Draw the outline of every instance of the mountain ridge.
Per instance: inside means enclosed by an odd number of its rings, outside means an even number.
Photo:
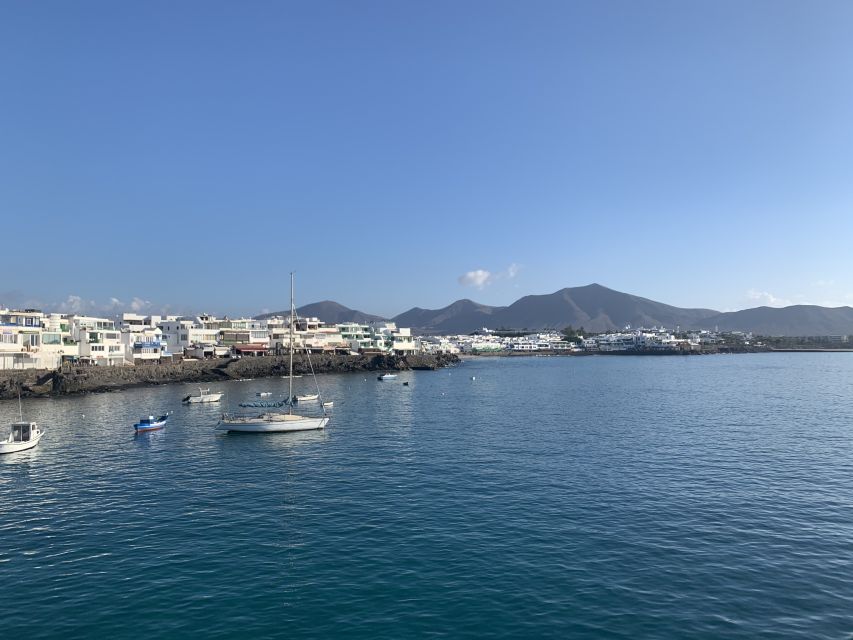
[[[853,335],[853,307],[822,307],[814,305],[795,305],[781,308],[759,307],[730,312],[701,308],[680,308],[639,296],[617,291],[596,283],[577,287],[566,287],[549,294],[534,294],[523,296],[508,306],[488,306],[463,297],[438,310],[414,307],[391,318],[398,326],[411,328],[419,333],[432,334],[449,334],[470,333],[482,328],[528,330],[561,329],[569,325],[595,332],[623,329],[627,326],[640,327],[662,326],[671,329],[718,329],[722,331],[742,331],[771,336]],[[329,300],[303,306],[298,309],[299,315],[319,318],[328,323],[382,321],[383,317],[351,309]],[[259,319],[290,312],[260,314]]]
[[[295,309],[298,317],[315,317],[328,324],[337,324],[345,322],[367,323],[384,320],[381,316],[375,315],[352,309],[333,301],[327,300],[308,304]],[[255,318],[261,320],[276,316],[290,316],[290,310],[270,312],[255,316]]]

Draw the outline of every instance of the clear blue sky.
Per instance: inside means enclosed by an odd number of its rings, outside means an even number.
[[[9,2],[0,3],[0,243],[3,259],[0,303],[107,307],[112,299],[141,308],[252,314],[288,306],[287,272],[296,269],[298,303],[332,299],[367,312],[393,315],[415,305],[436,308],[464,296],[488,304],[508,304],[520,296],[593,282],[676,305],[736,309],[767,303],[853,304],[853,3],[820,1],[360,2]]]

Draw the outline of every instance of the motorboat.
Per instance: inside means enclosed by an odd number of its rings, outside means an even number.
[[[377,379],[381,381],[384,380],[394,379],[397,378],[397,374],[387,373],[378,376]]]
[[[216,402],[220,401],[224,393],[220,392],[215,392],[211,393],[209,388],[205,389],[199,388],[199,395],[188,395],[181,401],[188,404],[197,403],[201,403]]]
[[[35,422],[18,421],[11,424],[11,428],[8,437],[0,442],[0,454],[12,453],[32,448],[37,445],[44,433]]]
[[[29,449],[36,446],[44,434],[35,422],[30,422],[23,419],[20,390],[18,394],[20,420],[12,423],[8,437],[0,442],[0,454],[12,453]]]
[[[313,402],[319,400],[319,394],[309,394],[305,395],[298,395],[294,396],[294,402]]]
[[[133,425],[137,433],[163,429],[169,417],[169,413],[168,413],[156,418],[152,414],[146,418],[143,418],[137,423]]]

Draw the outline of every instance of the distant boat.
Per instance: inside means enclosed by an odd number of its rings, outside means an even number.
[[[0,454],[12,453],[29,449],[37,445],[44,433],[35,422],[28,422],[23,420],[21,401],[19,392],[19,407],[20,421],[12,423],[9,435],[5,440],[0,441]]]
[[[281,376],[282,379],[298,378],[302,378],[304,376],[297,374],[299,375],[289,375]]]
[[[328,402],[323,402],[322,405],[325,408],[332,408],[334,404],[334,402],[332,401],[326,401]]]
[[[219,402],[224,394],[220,392],[211,393],[209,388],[205,389],[199,388],[199,395],[189,395],[182,399],[182,402],[189,404],[196,403],[200,403]]]
[[[235,416],[223,415],[216,429],[226,431],[263,433],[268,432],[287,432],[324,429],[330,418],[326,414],[325,409],[321,403],[322,416],[312,416],[293,414],[293,403],[288,404],[288,412],[269,412],[254,416]],[[293,288],[293,273],[291,273],[291,302],[290,325],[289,358],[289,369],[288,373],[289,385],[288,397],[297,401],[315,400],[319,399],[319,386],[317,395],[293,397],[293,376],[294,330],[296,318]],[[316,382],[312,366],[312,376]],[[307,355],[310,364],[310,351]]]
[[[293,397],[296,402],[311,402],[319,400],[319,394],[307,394],[305,395],[297,395]]]
[[[169,415],[168,413],[156,418],[152,415],[142,419],[134,425],[137,433],[158,430],[163,428],[168,420]]]
[[[387,373],[380,375],[376,378],[381,381],[385,380],[397,378],[397,374]]]
[[[272,396],[272,392],[258,392],[257,394],[256,392],[256,396],[261,397],[268,397]]]

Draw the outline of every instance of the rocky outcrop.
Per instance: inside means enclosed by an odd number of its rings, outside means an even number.
[[[203,383],[234,379],[269,377],[287,375],[289,368],[288,357],[265,356],[235,359],[189,360],[173,364],[155,364],[120,367],[81,367],[63,368],[57,371],[0,371],[0,399],[16,398],[19,390],[22,397],[30,397],[111,391],[136,386],[179,382]],[[374,355],[322,355],[312,355],[310,363],[304,355],[294,357],[294,373],[302,375],[310,374],[312,364],[314,373],[327,373],[424,369],[435,369],[453,365],[459,361],[458,356],[445,354],[408,356]]]

